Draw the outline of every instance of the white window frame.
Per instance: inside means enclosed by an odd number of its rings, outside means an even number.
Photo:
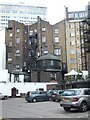
[[[44,35],[42,35],[42,43],[45,43],[46,41],[46,36]]]
[[[74,31],[73,33],[72,31],[70,34],[70,37],[74,37],[75,35]]]
[[[33,30],[31,30],[29,31],[30,35],[33,35]]]
[[[57,36],[55,36],[54,42],[57,43],[59,42],[59,37]]]
[[[16,54],[20,53],[20,50],[18,48],[16,51]]]
[[[75,49],[71,49],[70,52],[70,54],[75,55],[76,54],[76,50]]]
[[[68,16],[68,18],[74,18],[74,14],[73,13],[69,13]]]
[[[46,28],[44,26],[42,29],[42,32],[45,32],[46,30]]]
[[[17,28],[16,31],[18,34],[20,32],[20,28]]]
[[[13,33],[10,33],[10,37],[14,36],[13,35]]]
[[[75,41],[73,40],[71,40],[70,43],[71,46],[74,46],[75,45]]]
[[[20,42],[20,38],[18,36],[16,39],[16,44],[19,44]]]
[[[54,48],[54,54],[57,55],[61,55],[61,49],[59,48]]]
[[[46,54],[48,53],[48,50],[45,50],[43,51],[45,55]]]
[[[12,41],[9,42],[9,47],[12,47]]]
[[[57,34],[58,32],[58,28],[55,28],[54,32]]]
[[[76,63],[76,59],[75,58],[71,58],[70,61],[71,64],[75,64]]]

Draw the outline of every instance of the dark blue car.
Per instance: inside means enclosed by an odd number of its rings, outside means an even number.
[[[25,97],[25,100],[29,102],[36,102],[45,101],[49,101],[50,100],[50,96],[46,93],[48,92],[42,91],[31,91],[27,92],[27,93]]]

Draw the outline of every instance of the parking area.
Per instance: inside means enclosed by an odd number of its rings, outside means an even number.
[[[50,101],[42,102],[30,103],[26,102],[24,98],[10,98],[7,100],[0,101],[0,112],[2,116],[2,118],[87,118],[89,117],[89,113],[90,111],[85,112],[81,113],[83,112],[78,112],[74,110],[74,111],[69,112],[65,112],[63,109],[63,108],[60,107],[59,102],[54,102]]]

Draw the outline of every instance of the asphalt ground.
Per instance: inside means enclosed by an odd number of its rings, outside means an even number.
[[[7,100],[5,100],[1,101],[0,99],[0,109],[1,107],[0,111],[1,115],[0,113],[0,118],[3,118],[5,120],[5,119],[10,120],[22,120],[31,119],[29,118],[34,119],[38,119],[42,118],[46,119],[44,118],[52,119],[52,120],[56,118],[67,119],[71,120],[75,119],[75,120],[79,119],[83,120],[85,119],[89,119],[90,111],[90,110],[86,112],[79,112],[75,110],[73,110],[70,112],[68,112],[64,111],[62,107],[60,107],[59,102],[45,101],[45,102],[29,103],[23,98],[10,98]]]

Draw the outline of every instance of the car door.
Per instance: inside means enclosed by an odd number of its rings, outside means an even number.
[[[34,97],[39,101],[43,101],[44,97],[42,91],[38,92],[38,94]]]
[[[84,95],[88,96],[87,97],[88,104],[90,107],[90,90],[88,89],[84,91]]]
[[[0,92],[0,99],[2,99],[2,94]]]
[[[88,88],[88,95],[89,107],[90,105],[90,90]]]
[[[41,99],[43,101],[48,100],[48,96],[44,91],[40,93]]]

